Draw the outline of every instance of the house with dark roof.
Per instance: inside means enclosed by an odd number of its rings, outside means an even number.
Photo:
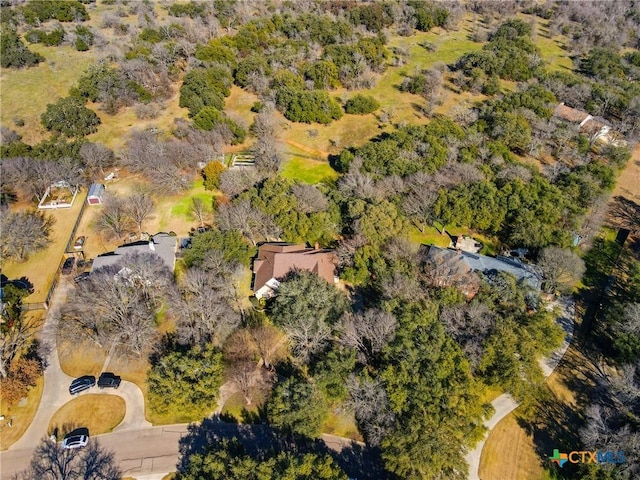
[[[264,243],[259,247],[257,256],[254,261],[253,266],[254,279],[253,284],[253,291],[257,299],[268,298],[274,295],[280,285],[280,281],[290,272],[298,270],[310,271],[321,277],[329,283],[337,283],[338,279],[336,272],[336,258],[334,250],[307,247],[303,244],[295,244],[279,242]]]
[[[152,253],[160,257],[165,265],[173,272],[175,267],[177,237],[166,233],[159,233],[150,237],[148,241],[138,241],[120,246],[113,252],[106,253],[95,258],[92,265],[91,272],[103,267],[117,264],[126,253]]]
[[[542,281],[542,275],[536,267],[522,262],[519,258],[500,256],[492,257],[464,251],[443,248],[435,245],[426,247],[426,260],[428,269],[438,268],[440,272],[435,277],[439,283],[434,286],[446,286],[451,285],[461,287],[461,279],[465,279],[469,272],[480,272],[484,274],[489,274],[499,272],[505,272],[511,274],[520,282],[536,290],[540,290]],[[460,288],[466,296],[472,296],[476,293],[475,284],[470,284],[475,288]],[[469,284],[468,279],[462,285]]]

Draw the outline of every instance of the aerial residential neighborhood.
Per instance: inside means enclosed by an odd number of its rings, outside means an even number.
[[[1,0],[0,19],[0,480],[312,480],[490,480],[567,479],[628,480],[640,478],[640,14],[635,0],[443,1],[407,0]]]

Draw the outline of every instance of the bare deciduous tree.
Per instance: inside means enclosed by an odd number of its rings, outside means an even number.
[[[250,168],[238,168],[226,170],[220,175],[220,190],[228,196],[232,198],[249,189],[264,178],[264,175],[256,169]]]
[[[328,207],[328,201],[325,195],[316,187],[311,185],[297,183],[292,186],[292,193],[296,198],[299,210],[305,213],[312,213],[326,210]]]
[[[229,296],[227,292],[215,287],[215,280],[219,272],[209,272],[196,268],[192,268],[185,275],[181,287],[183,298],[177,309],[178,320],[177,330],[180,343],[191,345],[202,345],[210,343],[220,346],[228,336],[240,323],[240,316],[229,306]]]
[[[281,329],[271,325],[265,325],[256,327],[250,329],[249,332],[263,364],[265,368],[269,369],[279,360],[285,357],[287,353],[288,341]]]
[[[44,437],[36,447],[29,468],[16,476],[17,480],[29,480],[33,479],[44,480],[70,480],[74,479],[95,480],[120,480],[122,473],[116,463],[113,453],[101,447],[97,440],[91,439],[86,447],[79,449],[65,449],[59,444]]]
[[[485,304],[474,301],[468,304],[443,307],[440,316],[440,320],[444,325],[446,330],[458,343],[474,368],[477,366],[481,359],[483,352],[483,346],[484,341],[491,332],[495,324],[495,316]]]
[[[153,211],[155,205],[153,199],[148,191],[141,187],[137,187],[132,194],[128,195],[124,200],[124,209],[125,213],[135,224],[138,228],[139,234],[142,234],[142,227],[143,223]]]
[[[352,375],[347,379],[347,389],[350,395],[347,405],[353,410],[360,429],[363,433],[368,444],[372,446],[378,446],[386,434],[395,422],[395,416],[390,407],[388,397],[384,388],[380,380],[376,379],[360,379]]]
[[[340,339],[343,344],[357,350],[361,361],[365,363],[370,363],[393,338],[397,327],[397,320],[392,314],[378,309],[369,309],[363,313],[349,314],[345,315],[342,321]]]
[[[201,226],[204,224],[204,220],[208,213],[209,213],[209,209],[205,203],[201,198],[197,197],[192,197],[190,202],[189,209],[191,215],[196,218]]]
[[[243,396],[247,405],[251,405],[256,396],[262,397],[266,392],[271,384],[269,371],[258,368],[254,362],[246,361],[242,361],[230,365],[227,372],[227,376],[232,383]]]
[[[104,202],[104,206],[98,218],[97,223],[98,227],[108,235],[121,239],[126,231],[130,229],[131,221],[127,213],[126,202],[121,198],[114,195],[107,194]]]
[[[115,160],[114,153],[108,148],[102,144],[96,143],[84,143],[80,149],[79,154],[83,158],[86,170],[85,175],[88,179],[92,181],[98,178],[105,176],[105,170],[114,165]]]
[[[276,226],[271,218],[258,209],[252,206],[248,200],[243,200],[228,204],[224,204],[219,207],[217,211],[217,224],[221,231],[235,230],[239,231],[255,245],[261,240],[270,240],[277,239],[280,234],[280,229]]]
[[[163,299],[171,297],[173,286],[172,274],[157,255],[149,254],[128,254],[117,264],[101,268],[95,272],[85,281],[78,285],[62,313],[61,332],[65,338],[85,338],[104,348],[115,346],[121,347],[125,352],[140,355],[152,348],[158,335],[155,326],[155,317]]]
[[[33,253],[46,247],[50,241],[51,230],[55,222],[55,218],[44,212],[36,210],[29,210],[22,212],[0,212],[0,233],[1,243],[0,250],[2,258],[10,258],[20,261],[24,261]]]
[[[583,260],[576,254],[570,250],[552,246],[542,250],[538,261],[538,265],[544,274],[544,278],[547,291],[552,292],[558,289],[564,292],[569,292],[573,287],[582,277],[585,271],[585,265]]]

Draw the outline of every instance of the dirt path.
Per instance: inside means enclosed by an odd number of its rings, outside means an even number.
[[[286,140],[282,139],[285,143],[297,148],[305,152],[315,156],[322,157],[321,159],[327,159],[330,153],[325,151],[315,149],[303,144],[290,140]]]

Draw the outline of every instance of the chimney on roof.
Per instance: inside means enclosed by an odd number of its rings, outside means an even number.
[[[155,246],[153,238],[150,238],[149,241],[149,247],[151,251],[155,251]]]

